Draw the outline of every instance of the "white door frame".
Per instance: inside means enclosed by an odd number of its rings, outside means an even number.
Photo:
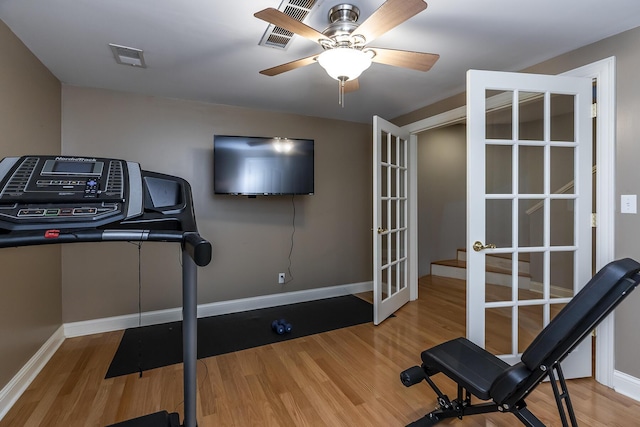
[[[615,127],[616,123],[615,106],[615,56],[560,74],[569,76],[594,78],[597,82],[597,127],[595,136],[597,165],[596,184],[596,209],[597,215],[595,267],[597,271],[615,258],[614,224],[615,214]],[[596,344],[596,363],[595,376],[597,381],[609,387],[613,386],[615,364],[614,353],[614,316],[609,316],[597,327]],[[461,107],[403,126],[411,135],[410,142],[411,159],[416,158],[417,148],[417,134],[427,130],[446,126],[466,119],[466,105]],[[415,202],[409,206],[410,223],[413,230],[417,230],[417,200],[412,198]],[[409,181],[411,190],[417,188],[417,164],[410,169]],[[417,245],[409,247],[409,258],[416,260],[418,255]],[[415,294],[417,298],[417,283]]]

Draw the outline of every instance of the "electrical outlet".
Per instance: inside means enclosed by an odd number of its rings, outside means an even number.
[[[284,284],[285,282],[285,273],[282,272],[278,274],[278,283],[280,284]]]

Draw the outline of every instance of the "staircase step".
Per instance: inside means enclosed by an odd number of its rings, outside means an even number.
[[[511,271],[511,266],[512,258],[510,254],[485,254],[485,261],[488,269],[490,266]],[[519,254],[518,271],[529,274],[530,272],[530,268],[529,257],[525,254]],[[462,248],[457,250],[457,259],[466,262],[466,249]]]
[[[448,260],[436,261],[431,264],[431,275],[445,277],[454,278],[464,280],[466,279],[466,261],[462,261],[457,258],[452,260]],[[511,270],[490,265],[487,265],[485,281],[488,283],[506,286],[511,286]],[[519,287],[528,289],[530,286],[531,278],[528,273],[519,271]]]

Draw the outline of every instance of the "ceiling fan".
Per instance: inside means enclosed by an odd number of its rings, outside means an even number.
[[[268,8],[254,14],[258,18],[320,44],[324,50],[323,52],[260,71],[262,75],[273,76],[317,62],[324,68],[331,77],[339,81],[339,103],[344,106],[344,93],[359,89],[357,77],[374,62],[428,72],[440,56],[436,54],[372,47],[368,46],[370,42],[427,8],[427,3],[422,0],[387,0],[368,18],[360,24],[356,23],[360,14],[359,8],[350,4],[340,4],[330,9],[329,14],[330,24],[322,33],[274,8]]]

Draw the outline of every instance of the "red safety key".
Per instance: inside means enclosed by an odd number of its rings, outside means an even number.
[[[46,230],[44,236],[46,238],[55,238],[59,237],[60,231],[61,230],[57,230],[53,229],[55,230]]]

